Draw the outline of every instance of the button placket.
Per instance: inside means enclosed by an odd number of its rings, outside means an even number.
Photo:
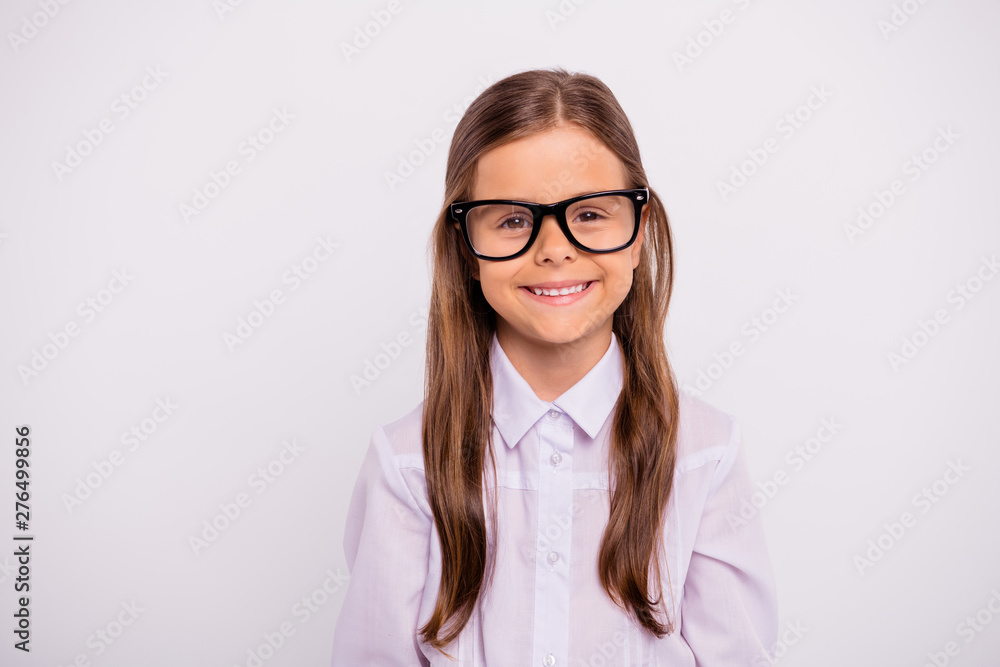
[[[568,660],[570,648],[568,642],[570,603],[569,559],[572,530],[572,449],[576,431],[565,413],[552,408],[537,425],[541,449],[537,461],[539,477],[538,502],[538,530],[536,558],[535,641],[533,649],[534,663],[550,667]]]
[[[562,462],[562,454],[557,450],[551,454],[549,459],[552,466],[556,467]],[[547,416],[550,421],[555,422],[559,421],[563,413],[553,409],[548,411]]]

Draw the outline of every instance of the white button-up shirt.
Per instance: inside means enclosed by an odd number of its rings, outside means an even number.
[[[609,515],[607,460],[614,405],[623,386],[621,348],[614,334],[607,353],[578,383],[552,402],[540,400],[512,365],[494,336],[490,353],[494,387],[494,439],[497,469],[498,544],[489,546],[497,558],[494,585],[481,596],[462,634],[445,649],[457,662],[419,641],[416,634],[433,612],[442,572],[440,547],[427,494],[421,443],[422,403],[402,417],[375,430],[355,486],[346,521],[344,549],[351,576],[334,633],[333,667],[458,665],[476,667],[659,665],[674,667],[721,667],[766,665],[778,633],[775,583],[759,513],[741,512],[754,490],[743,450],[740,427],[733,417],[682,391],[674,482],[664,519],[663,600],[677,631],[658,639],[628,617],[601,587],[597,565],[599,546]]]

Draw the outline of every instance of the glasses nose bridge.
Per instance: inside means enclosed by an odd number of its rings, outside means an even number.
[[[565,215],[568,204],[563,202],[551,204],[542,204],[538,205],[539,209],[538,216],[539,223],[543,222],[546,217],[554,217],[557,224],[562,228],[565,221]]]
[[[546,218],[553,217],[556,225],[569,244],[572,245],[572,239],[569,237],[561,219],[565,217],[566,203],[556,203],[554,204],[537,204],[537,209],[535,213],[535,218],[539,228],[538,235],[541,236],[541,228]]]

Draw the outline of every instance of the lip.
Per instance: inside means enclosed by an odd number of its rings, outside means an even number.
[[[546,289],[554,289],[574,286],[582,283],[587,285],[582,291],[565,295],[553,296],[536,295],[529,286],[523,286],[519,288],[527,297],[541,304],[552,306],[563,306],[572,304],[585,298],[590,294],[594,285],[598,281],[592,280],[562,281],[544,283],[532,285],[531,287]]]
[[[554,281],[522,286],[529,289],[535,288],[544,289],[560,289],[566,287],[570,287],[581,284],[585,284],[594,281],[587,279],[579,279],[573,280]]]

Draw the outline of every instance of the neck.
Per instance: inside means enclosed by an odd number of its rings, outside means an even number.
[[[560,396],[582,379],[606,353],[611,343],[612,327],[593,332],[585,337],[568,343],[554,343],[512,335],[507,327],[498,322],[497,337],[499,344],[514,367],[541,400],[551,402]]]

